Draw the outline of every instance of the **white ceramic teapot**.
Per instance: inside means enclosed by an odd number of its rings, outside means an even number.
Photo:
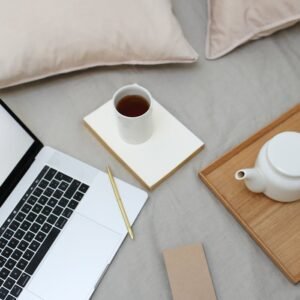
[[[271,199],[283,202],[291,202],[296,200],[300,200],[300,132],[282,132],[274,137],[264,144],[259,153],[254,168],[238,170],[235,174],[235,178],[238,180],[243,180],[250,191],[258,193],[263,193]]]

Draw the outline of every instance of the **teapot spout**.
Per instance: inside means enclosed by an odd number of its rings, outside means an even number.
[[[235,179],[240,181],[244,181],[246,186],[251,191],[257,193],[261,193],[265,191],[266,185],[266,181],[264,176],[259,170],[255,168],[250,168],[252,169],[244,169],[238,170],[235,174]]]

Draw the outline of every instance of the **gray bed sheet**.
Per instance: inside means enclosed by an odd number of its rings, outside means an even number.
[[[300,299],[300,287],[289,282],[286,278],[198,178],[197,172],[300,101],[300,25],[295,26],[259,41],[253,42],[216,61],[206,61],[204,55],[207,15],[206,1],[192,0],[188,1],[174,0],[174,10],[188,39],[200,55],[199,61],[192,65],[173,65],[146,67],[126,66],[94,69],[56,77],[0,91],[0,95],[37,135],[44,143],[57,148],[103,170],[107,164],[111,165],[115,175],[139,187],[139,182],[109,153],[98,142],[83,125],[82,118],[108,100],[116,89],[127,83],[137,82],[147,87],[162,104],[206,143],[206,148],[150,194],[150,198],[134,226],[136,241],[126,239],[94,296],[94,300],[124,299],[137,300],[172,299],[162,255],[163,248],[203,242],[218,299],[273,299]]]

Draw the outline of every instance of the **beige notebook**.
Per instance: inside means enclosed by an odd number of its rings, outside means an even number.
[[[181,247],[173,249],[166,249],[163,253],[171,289],[174,300],[216,300],[216,297],[212,281],[210,275],[204,251],[202,245],[193,245]]]
[[[150,189],[152,189],[180,167],[186,161],[195,154],[203,147],[204,143],[155,100],[153,102],[154,133],[148,141],[142,144],[136,145],[127,144],[121,139],[119,135],[115,118],[114,108],[111,100],[84,118],[84,121],[106,147],[129,168],[144,185]]]

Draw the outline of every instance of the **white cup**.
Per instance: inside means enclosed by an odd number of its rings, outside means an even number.
[[[137,84],[131,84],[122,87],[115,92],[113,96],[113,102],[119,133],[121,137],[126,143],[133,144],[140,144],[145,142],[152,136],[153,132],[152,104],[152,97],[149,91],[143,87]],[[143,97],[148,103],[149,107],[147,111],[141,115],[135,117],[131,117],[124,115],[118,111],[117,106],[121,99],[130,95],[135,95]]]

